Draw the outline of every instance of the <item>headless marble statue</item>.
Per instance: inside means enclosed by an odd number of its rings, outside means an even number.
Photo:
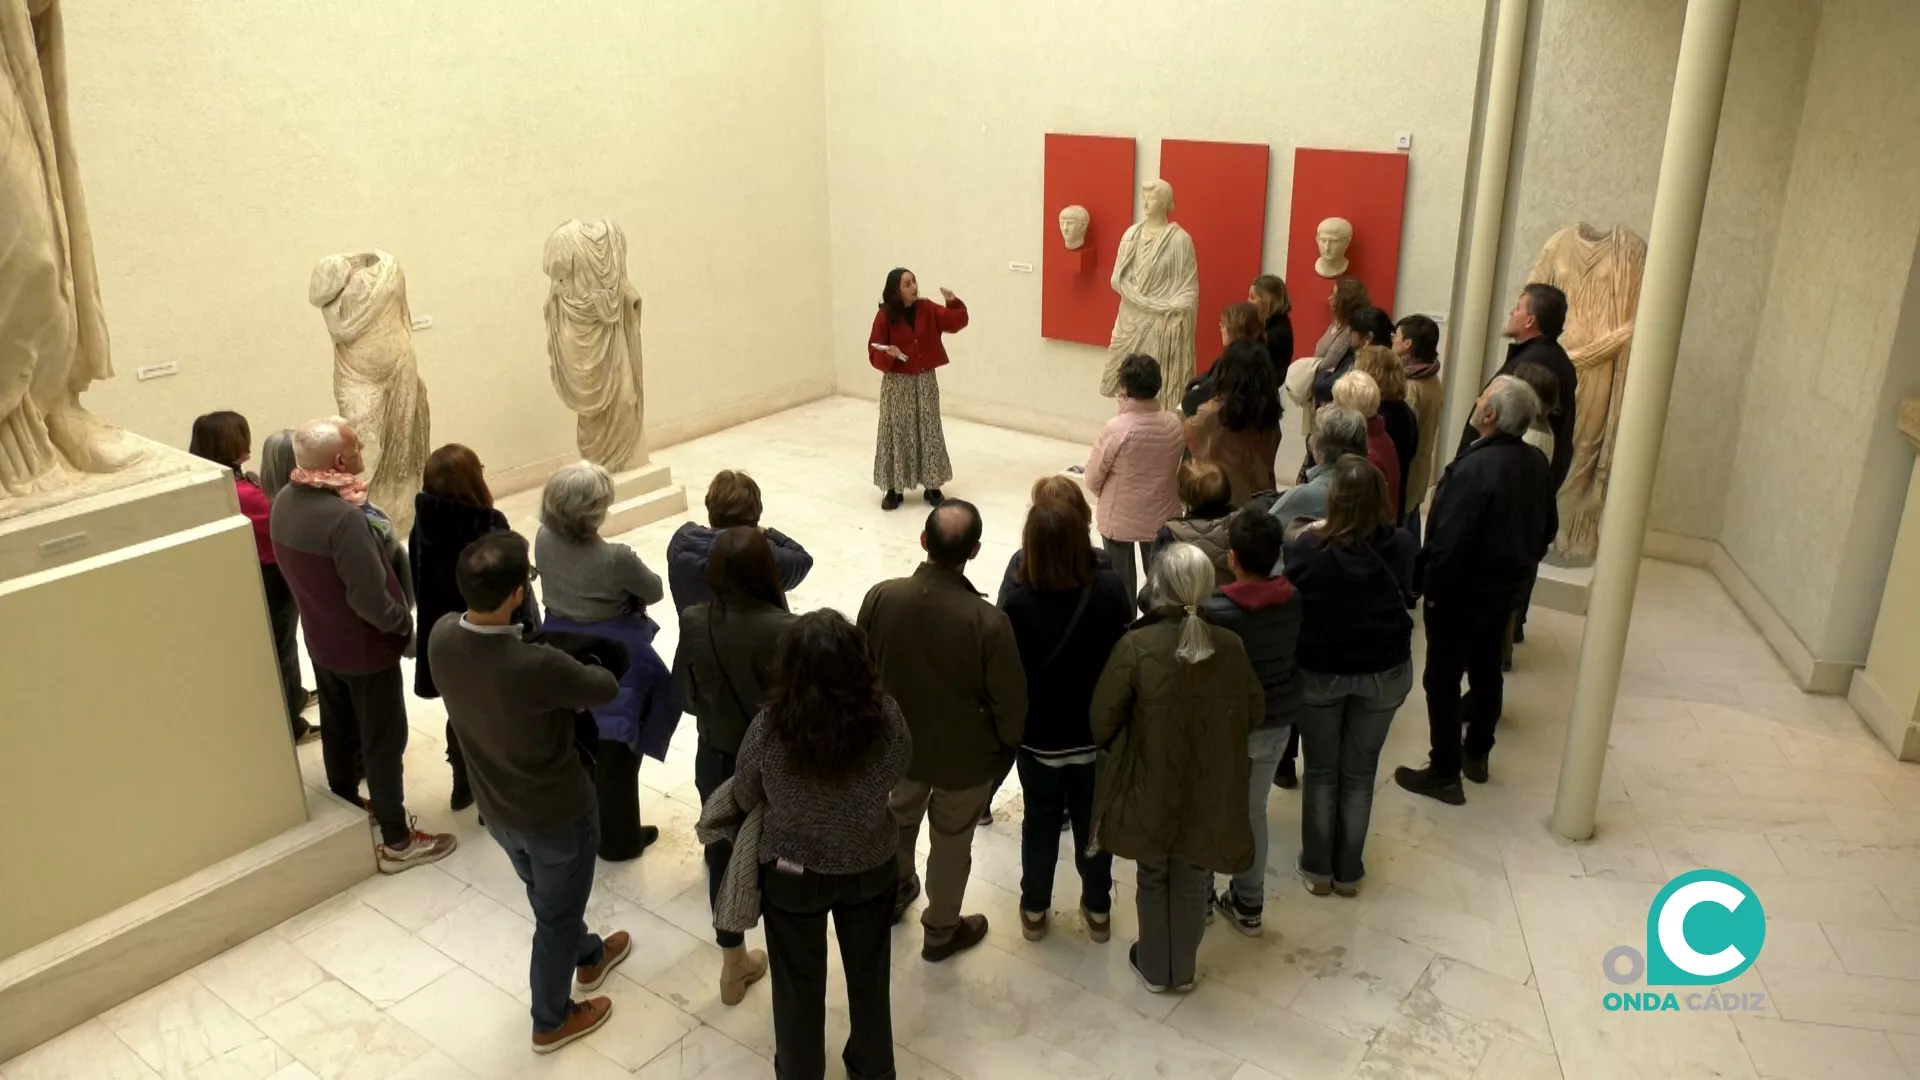
[[[577,438],[581,456],[614,472],[646,465],[648,457],[643,436],[643,402],[640,329],[641,297],[626,276],[626,240],[621,228],[607,219],[588,221],[570,220],[555,230],[546,243],[542,265],[552,284],[545,310],[553,386],[564,404],[578,415]]]
[[[426,460],[431,450],[430,415],[426,388],[417,374],[404,276],[393,255],[377,251],[329,256],[316,265],[310,284],[309,301],[321,310],[334,345],[334,391],[338,409],[362,441],[370,501],[394,522],[398,536],[408,534]]]
[[[120,431],[90,416],[78,398],[94,381],[111,377],[112,367],[88,223],[67,116],[63,34],[58,0],[0,0],[0,56],[12,78],[0,80],[0,499],[56,490],[72,480],[69,469],[95,473],[117,472],[138,463],[144,453]]]
[[[1575,408],[1571,468],[1558,496],[1560,529],[1549,556],[1561,565],[1587,565],[1595,556],[1647,249],[1646,242],[1624,226],[1601,232],[1584,223],[1559,230],[1546,242],[1528,280],[1555,285],[1567,295],[1568,310],[1560,341],[1577,371],[1576,402],[1561,402],[1561,408]]]
[[[1163,378],[1160,398],[1163,408],[1175,408],[1195,374],[1195,330],[1199,292],[1196,253],[1190,236],[1167,216],[1173,206],[1173,190],[1164,180],[1154,179],[1141,187],[1145,219],[1127,228],[1121,239],[1110,284],[1122,298],[1099,391],[1106,397],[1120,396],[1119,368],[1129,354],[1148,354],[1160,363]]]

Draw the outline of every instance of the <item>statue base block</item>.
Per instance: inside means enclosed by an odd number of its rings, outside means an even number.
[[[1542,562],[1538,569],[1538,575],[1532,599],[1535,605],[1576,615],[1584,615],[1587,611],[1594,570],[1591,566],[1557,566],[1549,562]]]
[[[615,500],[601,529],[602,536],[612,537],[687,511],[688,503],[684,487],[672,483],[670,470],[665,464],[651,464],[612,474],[615,487]]]

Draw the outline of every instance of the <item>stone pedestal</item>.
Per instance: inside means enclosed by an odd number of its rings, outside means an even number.
[[[615,500],[600,531],[603,536],[612,537],[684,512],[688,505],[684,486],[672,483],[670,469],[665,464],[654,463],[612,474],[615,487]]]
[[[253,534],[226,470],[150,442],[139,474],[93,479],[34,505],[0,504],[0,703],[0,863],[9,886],[0,908],[0,1061],[186,969],[374,872],[365,814],[339,804],[311,818],[286,719]]]
[[[1851,704],[1899,760],[1920,761],[1920,469],[1915,470],[1909,484],[1906,502],[1865,667],[1854,672],[1848,697]],[[1920,397],[1902,403],[1899,428],[1920,453]]]

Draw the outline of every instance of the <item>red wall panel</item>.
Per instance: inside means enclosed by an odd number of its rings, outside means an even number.
[[[1251,279],[1261,274],[1269,168],[1269,146],[1263,145],[1168,139],[1161,142],[1160,176],[1174,188],[1174,208],[1170,216],[1191,235],[1195,248],[1200,282],[1200,297],[1195,329],[1195,354],[1199,370],[1205,372],[1220,353],[1219,316],[1225,305],[1246,300]]]
[[[1120,299],[1109,285],[1121,236],[1134,219],[1135,147],[1134,139],[1048,133],[1045,137],[1042,238],[1042,295],[1041,336],[1107,348]],[[1091,218],[1086,245],[1074,252],[1066,249],[1057,224],[1060,209],[1075,204],[1087,207]]]
[[[1296,352],[1308,356],[1331,320],[1327,304],[1334,283],[1315,274],[1317,225],[1327,217],[1344,217],[1353,224],[1347,276],[1358,277],[1367,287],[1374,305],[1393,314],[1409,158],[1402,153],[1296,149],[1285,276],[1292,301]]]

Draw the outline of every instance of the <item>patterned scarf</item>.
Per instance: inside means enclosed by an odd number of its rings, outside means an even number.
[[[367,503],[368,495],[367,484],[355,475],[333,470],[313,470],[295,467],[290,474],[290,481],[301,485],[332,490],[350,504],[364,507]]]

